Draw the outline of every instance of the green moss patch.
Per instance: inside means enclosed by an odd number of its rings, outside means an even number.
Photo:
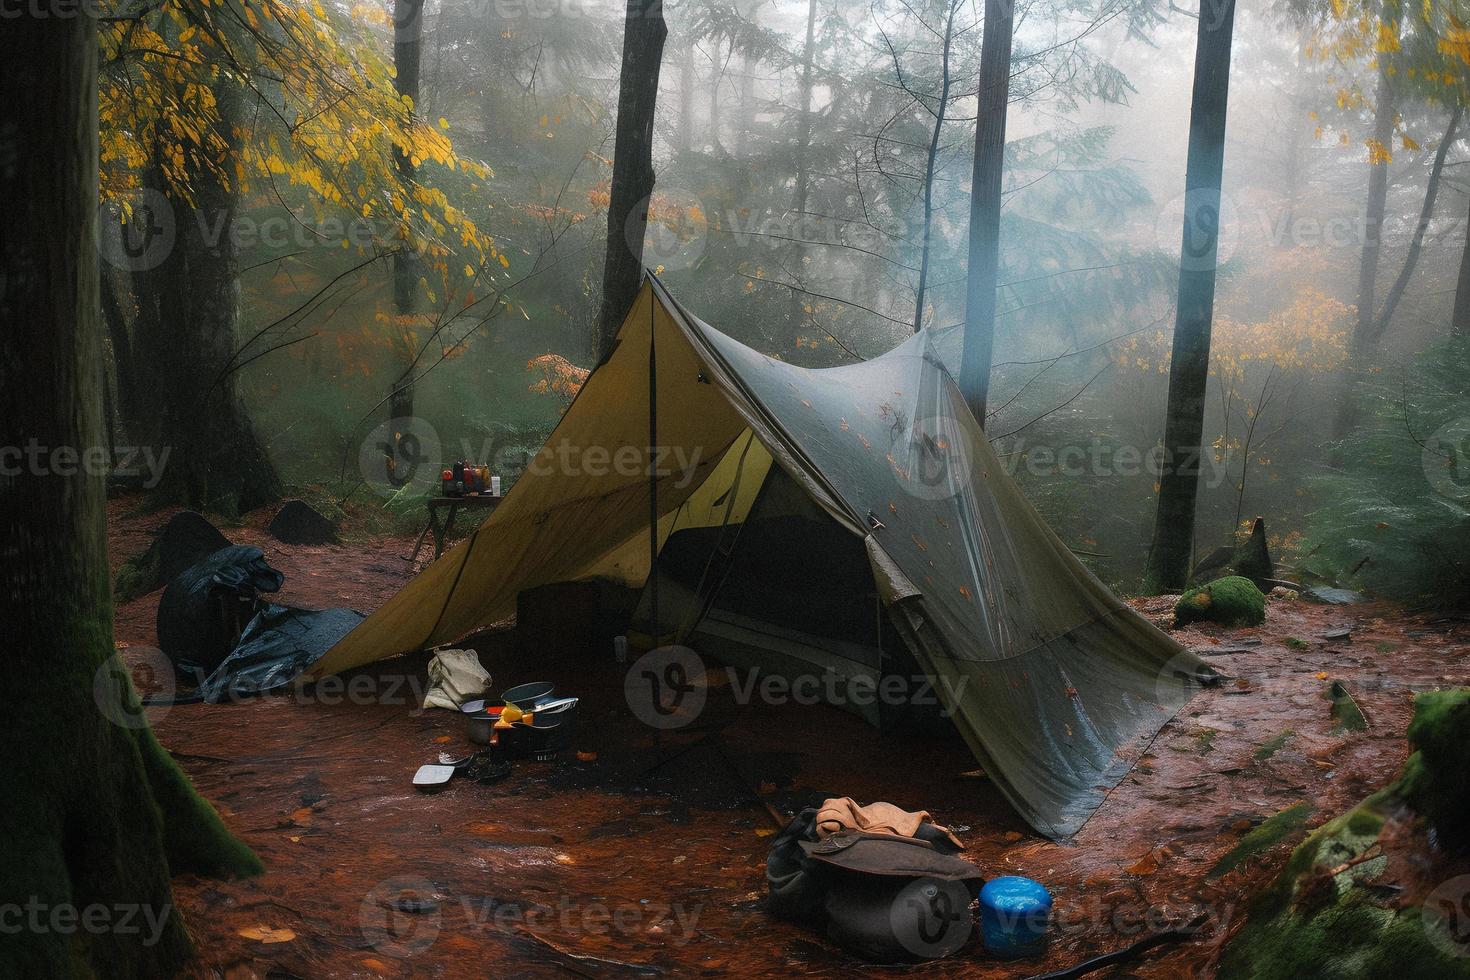
[[[1420,693],[1415,700],[1415,714],[1407,733],[1410,744],[1417,750],[1408,760],[1398,786],[1399,794],[1435,828],[1445,843],[1459,847],[1470,846],[1470,687],[1451,690]]]
[[[1369,727],[1367,718],[1342,681],[1333,680],[1325,696],[1331,703],[1330,714],[1334,721],[1333,732],[1364,731]]]
[[[1239,576],[1226,576],[1200,587],[1191,589],[1182,594],[1175,607],[1175,627],[1198,621],[1209,621],[1229,626],[1258,625],[1264,622],[1266,604],[1264,595],[1250,580]]]
[[[1314,810],[1310,803],[1300,802],[1275,814],[1244,836],[1236,846],[1221,859],[1209,873],[1210,880],[1220,878],[1244,863],[1276,847],[1284,840],[1303,829]]]
[[[1269,759],[1285,745],[1296,733],[1292,730],[1286,730],[1261,745],[1253,754],[1254,761],[1263,762]]]

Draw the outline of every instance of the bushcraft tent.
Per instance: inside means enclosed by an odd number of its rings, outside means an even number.
[[[651,631],[712,641],[712,655],[858,674],[876,672],[882,631],[872,604],[856,615],[833,602],[875,593],[899,648],[926,673],[985,772],[1033,827],[1056,839],[1074,834],[1210,670],[1107,590],[1042,522],[1002,467],[923,331],[874,361],[811,371],[765,356],[721,334],[685,310],[650,276],[620,330],[614,350],[588,379],[547,443],[489,519],[338,643],[309,673],[316,677],[452,641],[514,614],[518,592],[541,585],[603,576],[645,589],[644,618],[652,617],[648,592],[660,591]]]

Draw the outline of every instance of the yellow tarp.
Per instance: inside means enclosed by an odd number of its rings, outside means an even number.
[[[657,379],[658,504],[661,516],[673,514],[706,480],[748,428],[719,389],[701,377],[704,367],[667,311],[646,285],[621,329],[618,343],[609,359],[594,371],[546,444],[503,501],[479,529],[442,556],[340,642],[309,670],[308,677],[322,677],[391,656],[451,642],[514,614],[517,593],[535,586],[601,574],[640,586],[648,573],[647,529],[649,512],[649,370],[650,334],[656,351]]]

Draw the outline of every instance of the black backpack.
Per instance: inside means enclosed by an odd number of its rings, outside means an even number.
[[[772,911],[778,916],[822,931],[840,948],[871,963],[899,963],[935,959],[956,952],[968,939],[974,923],[971,908],[983,879],[981,870],[954,855],[958,852],[948,836],[926,821],[914,838],[852,831],[818,839],[815,830],[816,809],[808,807],[796,816],[774,840],[768,853],[766,871]]]

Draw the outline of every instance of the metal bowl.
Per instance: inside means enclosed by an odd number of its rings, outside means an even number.
[[[534,711],[537,702],[549,699],[554,691],[554,685],[550,682],[531,682],[516,686],[508,690],[501,696],[506,704],[513,704],[525,711]]]

